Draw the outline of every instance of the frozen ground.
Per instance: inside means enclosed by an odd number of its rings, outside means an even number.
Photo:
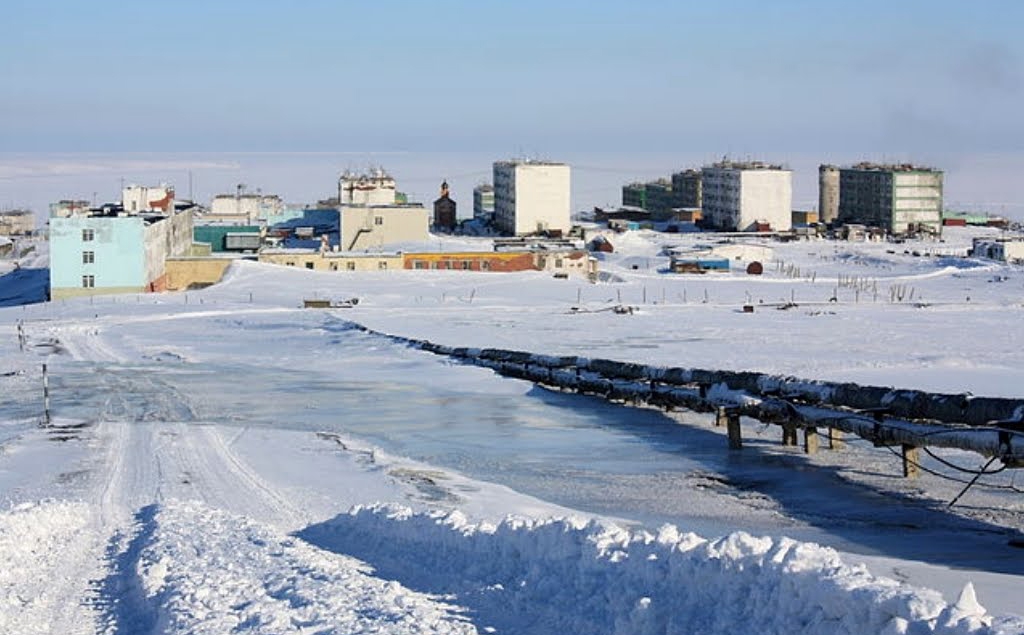
[[[1024,485],[1012,470],[985,479],[948,509],[966,477],[930,459],[925,465],[938,473],[910,482],[898,477],[897,457],[863,443],[810,457],[778,444],[777,431],[747,422],[743,452],[727,453],[722,435],[704,416],[630,408],[546,390],[391,343],[351,328],[353,321],[383,332],[459,345],[500,347],[680,366],[747,369],[984,395],[1021,396],[1024,271],[955,257],[970,240],[964,231],[939,244],[863,245],[824,242],[778,245],[764,277],[664,275],[662,246],[698,239],[650,234],[612,236],[618,251],[601,264],[613,281],[595,285],[534,274],[387,272],[350,276],[238,263],[221,284],[201,292],[85,299],[0,309],[0,551],[11,565],[0,573],[0,632],[263,632],[735,633],[1024,632],[1019,588],[1024,577],[1024,550],[1010,546],[1024,527]],[[355,309],[318,311],[297,308],[306,297],[361,298]],[[43,362],[47,363],[55,427],[39,429]],[[972,469],[984,461],[967,453],[944,452],[945,460]],[[631,316],[601,310],[620,302],[639,307]],[[18,348],[16,323],[29,335],[26,351]]]

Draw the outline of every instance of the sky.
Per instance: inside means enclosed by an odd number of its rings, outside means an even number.
[[[1018,114],[1024,101],[1024,43],[1018,38],[1024,7],[1018,0],[990,0],[982,4],[934,1],[827,3],[798,0],[729,0],[713,3],[584,0],[487,3],[462,0],[367,2],[175,1],[147,2],[6,0],[0,13],[5,28],[0,50],[5,97],[0,106],[0,149],[8,151],[298,151],[455,149],[551,152],[582,150],[696,150],[738,154],[783,151],[1004,151],[1024,148],[1024,124]]]
[[[1024,157],[1024,41],[1019,38],[1024,6],[1019,0],[987,0],[984,4],[918,0],[827,3],[798,0],[725,0],[721,2],[567,0],[500,3],[460,0],[365,2],[314,0],[299,2],[191,0],[149,2],[8,0],[0,4],[0,78],[0,154],[51,153],[247,153],[322,152],[382,156],[396,152],[456,152],[548,158],[619,154],[627,168],[638,153],[678,154],[680,161],[725,156],[805,163],[897,159],[956,167],[967,158]],[[21,197],[0,179],[0,202],[19,204]],[[1006,202],[1009,196],[999,192],[967,197]]]

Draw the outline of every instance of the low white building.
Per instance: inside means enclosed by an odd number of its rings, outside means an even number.
[[[972,245],[971,256],[975,257],[1020,264],[1024,263],[1024,237],[1016,237],[1012,238],[975,238]]]
[[[549,232],[567,233],[571,228],[570,194],[571,182],[570,166],[562,163],[531,161],[500,161],[493,164],[494,222],[497,229],[504,233],[517,236]]]
[[[754,231],[767,228],[773,231],[789,231],[792,227],[792,172],[784,167],[760,162],[741,162],[724,161],[702,168],[702,218],[716,228],[731,231]]]
[[[276,195],[264,194],[238,193],[236,194],[224,194],[215,196],[212,201],[210,210],[204,216],[204,220],[209,221],[231,222],[250,225],[280,216],[285,206],[280,197]]]

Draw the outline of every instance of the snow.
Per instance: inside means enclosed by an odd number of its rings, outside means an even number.
[[[405,271],[340,274],[235,262],[223,282],[200,292],[96,297],[0,308],[0,555],[0,632],[220,632],[777,633],[1024,633],[1019,597],[1024,565],[1012,542],[1024,528],[1024,504],[1014,470],[985,477],[950,509],[965,477],[926,457],[930,473],[915,481],[898,478],[898,457],[856,440],[845,451],[806,456],[778,444],[777,430],[744,420],[744,451],[732,454],[706,415],[629,407],[543,389],[362,331],[358,327],[452,347],[513,349],[539,356],[605,359],[667,367],[756,370],[817,390],[815,381],[856,381],[899,388],[1017,398],[1024,368],[1024,273],[1020,268],[952,256],[970,243],[973,230],[947,233],[946,242],[898,245],[807,242],[777,244],[761,278],[739,272],[701,277],[662,274],[664,245],[706,242],[708,238],[636,232],[619,237],[600,265],[619,282],[593,285],[543,274]],[[323,311],[299,308],[307,297],[360,298],[356,308]],[[48,365],[54,428],[39,428],[43,362]],[[978,468],[984,457],[945,449],[938,456],[960,466]],[[915,299],[890,303],[890,288],[901,284]],[[638,307],[632,315],[597,310],[619,303]],[[29,338],[23,352],[15,335],[19,322]]]

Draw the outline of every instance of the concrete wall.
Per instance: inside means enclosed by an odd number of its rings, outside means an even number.
[[[193,237],[192,211],[184,211],[151,224],[145,228],[145,267],[146,283],[149,291],[162,291],[165,287],[165,262],[168,257],[188,255]]]
[[[341,250],[352,251],[383,247],[394,243],[411,242],[423,242],[429,240],[430,213],[426,208],[416,205],[407,206],[342,206],[340,213]]]
[[[745,170],[741,172],[740,209],[737,229],[744,231],[756,229],[756,223],[767,222],[774,231],[787,231],[792,228],[792,173],[787,170]]]
[[[941,220],[943,200],[943,174],[939,172],[896,172],[893,176],[893,207],[891,229],[895,234],[907,231],[911,225],[927,225],[937,229],[941,227]]]
[[[207,286],[219,282],[233,261],[232,259],[224,258],[173,257],[166,260],[166,291],[178,291],[201,286]]]

